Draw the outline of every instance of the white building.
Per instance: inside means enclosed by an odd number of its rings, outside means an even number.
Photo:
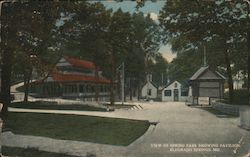
[[[142,98],[150,99],[154,99],[157,98],[157,88],[151,81],[147,81],[143,87],[142,86],[141,94]]]
[[[166,86],[162,91],[162,101],[188,101],[188,89],[184,89],[182,85],[182,84],[177,81],[175,81],[171,83]]]
[[[235,90],[243,89],[244,87],[244,78],[248,76],[245,76],[242,71],[240,71],[234,76],[233,77],[233,86]]]

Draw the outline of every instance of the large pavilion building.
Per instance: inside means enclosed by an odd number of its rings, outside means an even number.
[[[101,71],[99,67],[92,62],[85,60],[69,57],[62,57],[56,65],[54,69],[47,77],[40,81],[34,82],[35,86],[35,90],[38,95],[44,97],[53,97],[74,98],[78,98],[84,100],[91,101],[95,99],[96,89],[98,88],[98,96],[100,100],[109,100],[109,89],[111,81],[103,76]]]

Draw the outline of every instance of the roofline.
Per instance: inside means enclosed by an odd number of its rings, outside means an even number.
[[[208,67],[210,66],[206,66],[206,68],[201,74],[200,72],[200,76],[199,74],[196,79],[191,79],[192,77],[188,80],[190,81],[201,80],[198,78],[208,70],[210,70],[216,74],[214,75],[218,75],[217,76],[221,78],[219,79],[215,79],[218,80],[226,80],[226,79],[222,74],[217,71],[213,71]]]
[[[175,82],[177,82],[182,85],[179,81],[175,80],[176,81],[173,81],[166,85],[163,89],[167,88],[168,87]]]
[[[157,89],[159,88],[151,81],[147,81],[142,85],[144,86],[149,82],[150,83]]]
[[[198,75],[196,79],[191,79],[196,73],[197,72],[203,67],[201,67],[193,74],[189,80],[195,80],[199,78],[203,73],[209,69],[209,66],[202,66],[207,69],[205,69],[205,70]]]

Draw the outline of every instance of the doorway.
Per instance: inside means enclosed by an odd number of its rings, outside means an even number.
[[[174,89],[174,101],[179,101],[179,90],[178,89]]]

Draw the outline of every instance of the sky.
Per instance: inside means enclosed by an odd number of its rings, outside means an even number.
[[[98,1],[102,2],[107,9],[113,9],[114,12],[120,8],[125,12],[129,12],[132,13],[136,12],[136,7],[137,3],[134,1],[127,0],[123,0],[123,2],[116,2],[113,0],[100,0]],[[165,0],[159,0],[155,2],[147,1],[146,1],[145,5],[141,8],[138,10],[141,11],[145,14],[150,14],[150,16],[153,20],[157,21],[158,20],[158,16],[160,11],[164,5],[165,4]],[[159,51],[161,54],[162,52],[163,57],[167,59],[167,61],[171,62],[175,56],[177,55],[172,53],[170,45],[165,45],[167,46],[162,45]],[[93,0],[92,2],[94,2]]]

